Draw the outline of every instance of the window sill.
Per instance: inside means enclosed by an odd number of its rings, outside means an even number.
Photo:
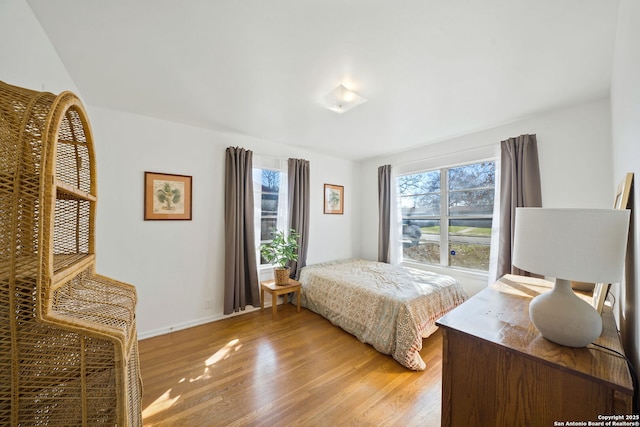
[[[488,272],[473,271],[469,270],[451,267],[445,267],[430,265],[408,261],[403,261],[401,264],[407,267],[428,271],[431,271],[436,273],[450,275],[458,277],[462,277],[479,281],[488,281]]]

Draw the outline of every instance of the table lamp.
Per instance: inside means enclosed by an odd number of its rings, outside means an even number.
[[[594,307],[576,295],[571,288],[570,280],[595,283],[618,283],[622,278],[628,233],[629,211],[609,209],[572,209],[516,208],[514,239],[513,265],[528,272],[555,278],[555,284],[551,291],[540,294],[531,301],[529,308],[530,318],[543,337],[558,344],[573,347],[584,347],[599,337],[602,331],[602,319]]]

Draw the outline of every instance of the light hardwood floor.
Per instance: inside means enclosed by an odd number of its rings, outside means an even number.
[[[424,340],[421,354],[427,365],[427,371],[415,372],[404,368],[389,356],[383,355],[304,307],[299,314],[293,305],[279,306],[279,319],[273,322],[270,310],[257,311],[161,336],[142,340],[139,347],[142,376],[144,385],[143,414],[144,426],[288,426],[439,426],[441,409],[442,338],[439,331]]]

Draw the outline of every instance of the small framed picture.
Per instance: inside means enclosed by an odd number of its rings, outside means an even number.
[[[611,284],[600,283],[596,283],[594,287],[593,294],[593,300],[592,304],[595,309],[601,314],[604,306],[604,304]]]
[[[328,184],[324,184],[324,214],[344,214],[344,188],[343,186]]]
[[[624,178],[617,187],[614,202],[614,209],[627,209],[631,206],[629,205],[631,191],[633,184],[633,173],[627,173]],[[600,313],[602,312],[607,295],[611,285],[608,283],[595,283],[593,290],[593,307]]]
[[[190,176],[161,173],[151,172],[145,172],[144,195],[144,220],[192,220],[192,177]]]
[[[614,202],[614,209],[625,209],[629,208],[630,193],[633,183],[633,173],[627,173],[624,178],[619,184],[617,188],[615,197]]]

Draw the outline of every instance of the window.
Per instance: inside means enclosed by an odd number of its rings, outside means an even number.
[[[277,169],[263,168],[253,168],[253,176],[256,231],[256,248],[258,252],[259,265],[267,265],[266,261],[259,256],[259,245],[272,241],[272,229],[285,229],[287,220],[286,215],[286,205],[287,201],[286,192],[286,172]]]
[[[402,218],[402,238],[403,258],[414,262],[484,271],[488,271],[495,186],[495,161],[487,161],[477,163],[426,171],[401,176],[396,179]]]

